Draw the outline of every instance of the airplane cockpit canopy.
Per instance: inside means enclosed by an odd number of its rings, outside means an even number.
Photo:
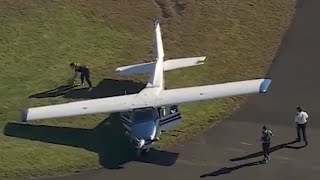
[[[141,109],[137,109],[133,111],[133,122],[135,123],[139,123],[148,121],[152,120],[155,121],[159,118],[156,109],[152,108],[145,108]]]

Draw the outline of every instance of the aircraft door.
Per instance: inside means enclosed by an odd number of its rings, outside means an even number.
[[[169,130],[174,128],[181,123],[181,115],[180,113],[177,105],[172,105],[174,106],[169,106],[161,107],[160,110],[160,130],[163,131]]]
[[[132,125],[131,117],[132,113],[130,112],[121,112],[120,115],[121,120],[124,127],[128,133],[131,133]]]

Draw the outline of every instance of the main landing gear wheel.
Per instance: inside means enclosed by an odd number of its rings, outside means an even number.
[[[150,149],[146,149],[145,148],[144,153],[147,153],[152,149],[148,148]]]

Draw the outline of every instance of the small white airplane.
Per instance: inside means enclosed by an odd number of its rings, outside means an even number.
[[[103,113],[120,113],[122,122],[126,130],[126,134],[128,135],[138,154],[142,152],[148,152],[156,143],[159,139],[161,132],[174,128],[181,122],[181,115],[178,108],[179,104],[197,101],[240,95],[256,93],[266,93],[271,82],[271,79],[259,79],[231,82],[219,84],[184,88],[166,90],[164,82],[164,71],[203,64],[206,57],[193,57],[177,59],[173,59],[164,61],[164,53],[162,40],[159,21],[155,21],[154,26],[155,36],[156,62],[146,63],[127,66],[117,68],[116,71],[121,74],[128,75],[132,74],[149,73],[151,76],[147,83],[146,87],[138,93],[134,94],[74,102],[62,104],[37,107],[27,109],[22,112],[22,121],[25,122],[42,119],[67,117]]]

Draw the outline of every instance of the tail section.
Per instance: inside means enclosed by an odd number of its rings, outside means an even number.
[[[203,64],[206,57],[194,57],[175,59],[164,61],[164,51],[161,32],[160,27],[159,21],[158,20],[154,22],[154,45],[156,60],[156,62],[137,64],[128,66],[118,67],[116,70],[118,73],[123,75],[138,74],[148,73],[152,75],[148,81],[148,82],[146,87],[151,88],[159,88],[160,90],[164,89],[164,71],[168,71],[170,70],[193,66]]]
[[[146,87],[152,88],[156,87],[162,89],[163,89],[164,86],[163,81],[164,83],[163,70],[163,63],[164,53],[162,39],[159,21],[158,20],[154,22],[155,39],[156,57],[156,62],[154,68],[154,70],[152,76],[149,80]]]
[[[125,75],[140,74],[150,74],[154,72],[156,62],[152,62],[150,63],[145,63],[137,64],[126,66],[118,67],[116,70],[117,73],[121,75]]]

